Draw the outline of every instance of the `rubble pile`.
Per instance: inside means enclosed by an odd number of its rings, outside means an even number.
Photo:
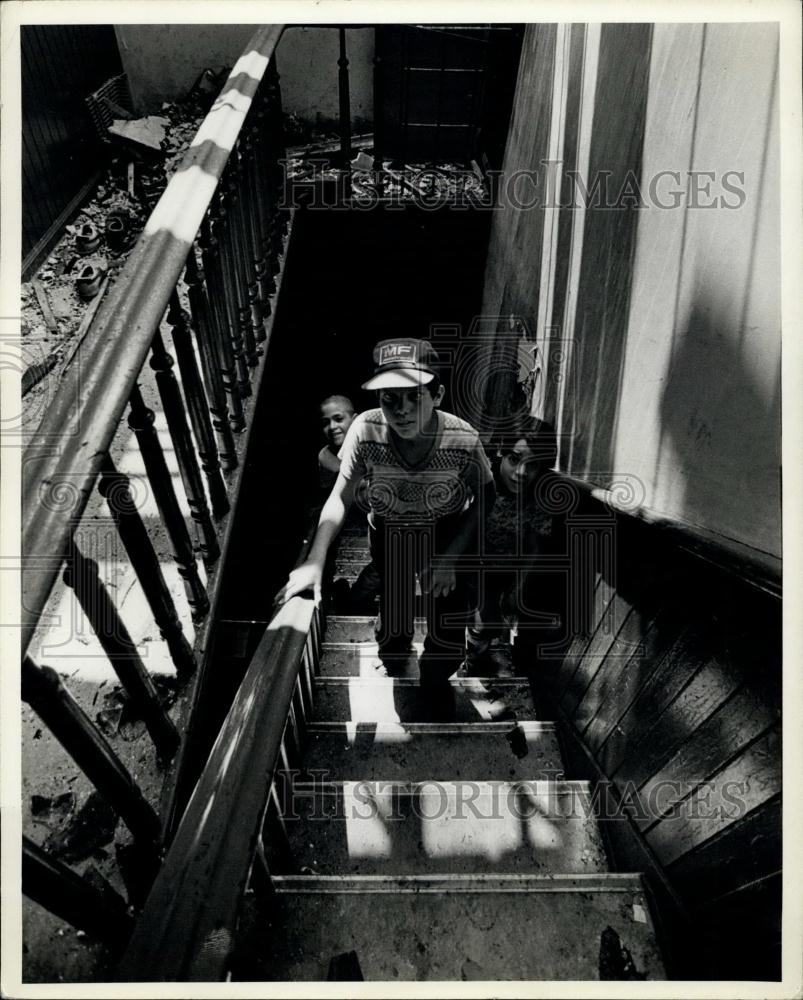
[[[98,299],[122,268],[147,219],[198,130],[205,114],[196,100],[165,105],[159,115],[137,120],[116,120],[108,133],[121,141],[111,147],[112,156],[94,192],[72,222],[65,227],[63,235],[39,270],[21,288],[21,327],[23,370],[23,396],[44,394],[49,379],[58,379],[65,363],[72,357],[74,342],[86,333],[88,313],[97,311]],[[30,406],[27,400],[24,408],[41,416],[40,407]]]

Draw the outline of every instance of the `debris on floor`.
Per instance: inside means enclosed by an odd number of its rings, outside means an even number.
[[[97,791],[93,791],[79,811],[72,818],[66,827],[51,834],[44,845],[45,850],[66,862],[75,862],[83,860],[97,853],[113,841],[118,818],[116,811],[107,803]]]
[[[21,321],[24,372],[22,386],[23,395],[29,395],[32,406],[49,391],[50,380],[58,379],[73,359],[104,296],[107,286],[112,283],[127,259],[150,214],[203,120],[202,100],[206,98],[202,90],[188,101],[167,105],[158,116],[115,122],[130,144],[123,150],[114,152],[94,192],[73,221],[65,227],[61,240],[30,280],[22,284]],[[140,143],[146,155],[132,164],[136,142]],[[133,190],[129,182],[129,166],[133,166]],[[38,407],[34,416],[42,417]]]
[[[35,794],[31,796],[30,806],[33,822],[47,826],[50,830],[57,830],[64,826],[75,810],[76,800],[75,794],[71,791],[52,797]]]
[[[161,116],[147,116],[147,117],[131,120],[115,119],[106,131],[113,138],[119,140],[134,152],[150,156],[156,155],[160,157],[164,153],[162,144],[166,136],[166,131],[170,123],[169,119]]]
[[[645,974],[636,968],[631,952],[622,942],[617,932],[608,925],[603,931],[600,937],[599,964],[599,979],[605,981],[642,980],[646,978]]]
[[[474,163],[463,165],[456,163],[401,163],[392,159],[382,159],[382,171],[373,171],[373,148],[359,151],[351,161],[347,172],[338,165],[336,152],[328,159],[315,148],[308,153],[297,151],[287,159],[287,179],[297,183],[320,181],[351,183],[351,197],[358,201],[374,200],[378,197],[398,201],[410,201],[428,204],[452,202],[456,200],[466,204],[487,205],[490,201],[488,188],[482,173]]]

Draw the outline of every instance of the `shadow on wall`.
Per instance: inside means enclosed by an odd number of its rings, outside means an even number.
[[[583,179],[589,194],[585,219],[584,250],[576,313],[573,376],[567,387],[567,399],[574,395],[574,427],[565,429],[569,434],[567,472],[577,475],[593,475],[598,482],[613,468],[613,445],[630,309],[631,286],[638,220],[639,187],[645,126],[652,33],[652,25],[604,25],[600,39],[599,70],[595,98],[594,125],[587,177]],[[575,199],[584,197],[579,189]],[[597,183],[599,194],[592,194]]]
[[[663,509],[682,510],[686,521],[720,532],[725,524],[736,538],[759,540],[762,550],[780,552],[780,366],[774,357],[767,362],[775,371],[766,371],[765,382],[774,386],[770,393],[759,384],[759,373],[748,368],[740,354],[740,330],[728,320],[731,303],[709,292],[696,297],[685,323],[679,323],[676,345],[663,389],[661,408],[662,437],[674,454],[669,461],[662,455],[658,484]],[[666,469],[675,470],[669,483]]]

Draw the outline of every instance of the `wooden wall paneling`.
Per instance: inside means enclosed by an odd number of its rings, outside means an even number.
[[[85,97],[109,78],[121,72],[121,65],[113,28],[109,25],[52,25],[23,25],[20,33],[22,128],[23,257],[28,258],[41,240],[50,241],[67,220],[63,216],[79,207],[71,204],[95,175],[103,160],[103,150],[85,103]]]
[[[781,791],[780,752],[781,748],[780,727],[776,727],[750,746],[678,806],[677,815],[666,816],[646,834],[646,841],[663,865],[669,864],[773,797]]]
[[[647,589],[643,600],[637,604],[631,600],[623,599],[622,604],[629,609],[613,642],[577,705],[573,718],[575,727],[585,735],[598,716],[600,710],[612,691],[619,687],[623,673],[632,665],[638,662],[644,653],[644,636],[649,630],[658,614],[663,590]]]
[[[562,696],[561,704],[568,717],[572,718],[576,709],[587,689],[609,652],[626,616],[630,610],[629,604],[619,591],[614,590],[613,596],[600,620],[588,646],[580,658],[577,668]]]
[[[710,628],[701,623],[689,623],[682,631],[661,660],[657,668],[646,681],[628,709],[601,748],[597,756],[606,775],[613,776],[629,756],[637,752],[637,748],[660,718],[666,708],[712,655],[711,648]]]
[[[648,819],[640,821],[641,830],[646,831],[678,802],[693,791],[697,784],[701,784],[713,773],[757,739],[778,722],[778,714],[759,692],[750,687],[741,687],[730,697],[704,722],[694,731],[678,750],[640,789],[641,798],[650,803]]]
[[[568,688],[596,631],[598,624],[602,619],[614,595],[614,589],[604,577],[601,572],[597,572],[589,619],[577,628],[576,635],[559,670],[555,687],[556,696],[561,697]]]
[[[656,923],[657,933],[668,974],[672,979],[696,979],[708,977],[708,958],[695,947],[697,936],[690,914],[663,869],[627,814],[606,819],[604,813],[597,819],[611,870],[621,872],[636,871],[643,872]],[[559,737],[567,773],[578,779],[596,783],[607,783],[607,778],[554,699],[554,689],[539,674],[536,680],[539,700],[548,716],[560,721]],[[618,797],[616,790],[608,788],[607,800],[614,804]]]
[[[672,755],[736,690],[741,680],[739,672],[729,660],[716,655],[698,669],[690,681],[666,708],[635,752],[625,758],[614,779],[620,787],[627,783],[639,787],[665,763]]]
[[[641,649],[625,661],[618,676],[608,687],[606,693],[601,697],[595,714],[583,734],[583,738],[590,750],[597,754],[627,711],[631,707],[641,688],[645,686],[659,666],[671,645],[675,642],[688,618],[688,609],[675,603],[664,603],[653,621],[648,623],[642,632]]]
[[[723,829],[700,845],[667,866],[666,873],[680,895],[688,905],[695,906],[739,888],[780,869],[782,862],[781,837],[782,804],[780,794],[769,799],[761,806]]]

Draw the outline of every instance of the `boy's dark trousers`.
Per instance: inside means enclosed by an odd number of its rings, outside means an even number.
[[[566,586],[564,573],[554,570],[548,571],[538,570],[527,572],[522,581],[515,570],[486,567],[481,571],[476,616],[468,631],[467,662],[469,670],[483,673],[493,668],[490,658],[491,641],[500,638],[510,627],[505,621],[504,610],[515,617],[518,628],[513,644],[513,660],[518,673],[524,673],[536,668],[562,636]],[[502,609],[507,600],[513,605],[508,609]]]
[[[369,518],[369,540],[372,558],[380,576],[380,617],[376,633],[380,656],[389,666],[395,658],[409,652],[414,634],[414,619],[416,610],[415,577],[428,567],[437,566],[437,556],[443,554],[454,530],[454,524],[443,521],[430,524],[387,523],[378,519],[372,524]],[[436,597],[422,589],[422,601],[427,623],[427,633],[419,666],[422,683],[442,684],[461,666],[465,653],[465,628],[469,621],[467,589],[464,574],[456,572],[456,588],[448,595]]]

